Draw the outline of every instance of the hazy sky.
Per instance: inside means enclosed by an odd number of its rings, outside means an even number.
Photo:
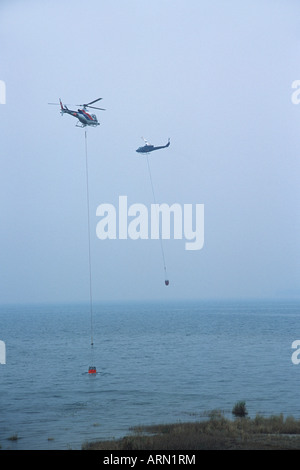
[[[1,229],[0,234],[0,302],[70,301],[89,300],[89,284],[84,130],[76,127],[76,120],[70,116],[60,116],[59,107],[49,106],[48,102],[84,103],[102,96],[105,112],[96,111],[101,126],[88,129],[92,272],[94,300],[232,298],[278,297],[299,294],[300,268],[299,154],[300,138],[300,106],[292,103],[292,82],[300,78],[300,2],[290,0],[235,0],[110,0],[68,1],[0,0],[0,79],[6,83],[6,104],[0,104],[1,131],[0,190]],[[146,159],[134,151],[142,144],[141,135],[157,146],[171,138],[171,147],[151,154],[150,162],[157,203],[205,204],[205,241],[203,250],[185,251],[185,240],[164,240],[164,249],[170,285],[165,288],[160,243],[156,240],[99,240],[96,235],[96,208],[103,203],[118,205],[119,195],[127,195],[129,204],[140,203],[150,208],[153,201]]]

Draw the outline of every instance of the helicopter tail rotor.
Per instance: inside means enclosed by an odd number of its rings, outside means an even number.
[[[59,103],[47,103],[50,105],[59,105],[61,109],[60,110],[61,115],[63,115],[68,109],[66,105],[63,105],[62,101],[60,100],[62,99],[59,99]]]

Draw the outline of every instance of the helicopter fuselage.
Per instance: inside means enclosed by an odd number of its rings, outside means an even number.
[[[66,113],[78,119],[81,123],[83,127],[88,126],[96,126],[100,125],[100,124],[97,119],[96,115],[87,113],[84,109],[78,109],[78,111],[69,110],[66,106],[61,109],[62,114]]]
[[[168,143],[166,145],[162,146],[155,146],[148,144],[144,145],[146,146],[139,147],[136,151],[136,152],[141,153],[149,153],[153,151],[169,147],[170,143],[170,141],[168,141]]]

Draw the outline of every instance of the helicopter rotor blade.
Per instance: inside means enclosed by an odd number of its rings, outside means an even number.
[[[94,109],[103,110],[103,111],[107,109],[92,106],[86,105],[85,107],[91,108]]]
[[[85,108],[94,103],[100,100],[102,100],[102,98],[98,98],[98,99],[92,101],[88,103],[82,104],[78,104],[75,106],[81,106]]]
[[[100,100],[102,100],[102,98],[99,98],[95,100],[88,103],[86,104],[88,105],[92,104]]]

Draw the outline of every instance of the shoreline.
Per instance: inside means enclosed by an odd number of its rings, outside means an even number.
[[[139,450],[244,450],[295,450],[300,449],[300,420],[289,416],[285,419],[282,414],[266,418],[258,415],[254,418],[241,417],[231,420],[219,414],[213,414],[209,419],[204,421],[135,427],[130,429],[131,433],[119,439],[97,441],[91,443],[87,442],[82,445],[82,450],[111,450],[115,451],[124,450],[128,451]]]

